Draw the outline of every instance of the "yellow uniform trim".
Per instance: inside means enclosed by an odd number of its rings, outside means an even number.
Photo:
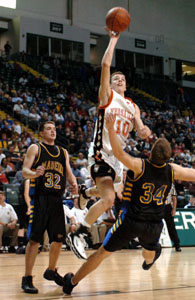
[[[39,143],[38,146],[38,154],[36,160],[35,159],[35,164],[38,162],[41,154],[41,148]],[[35,169],[31,169],[34,171],[35,171]]]
[[[142,158],[142,172],[134,179],[129,179],[134,182],[140,179],[143,174],[144,174],[145,168],[145,162]],[[127,183],[128,185],[128,182]]]
[[[123,197],[122,200],[126,200],[131,201],[131,198],[129,197]]]
[[[45,146],[41,143],[40,144],[47,152],[51,157],[58,157],[60,154],[60,150],[58,146],[56,146],[58,150],[58,151],[57,155],[55,155],[51,154]]]
[[[133,186],[133,184],[128,182],[126,182],[126,186],[127,185],[131,187]]]
[[[128,192],[123,192],[123,195],[127,196],[131,196],[132,194]]]
[[[166,166],[166,163],[165,163],[162,165],[157,165],[153,163],[150,161],[149,162],[150,164],[157,168],[162,168]]]

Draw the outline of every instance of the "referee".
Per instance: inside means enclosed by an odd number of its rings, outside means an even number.
[[[168,231],[170,238],[174,245],[176,252],[180,252],[182,251],[180,247],[180,241],[175,227],[174,218],[176,212],[177,202],[177,192],[176,192],[174,184],[173,183],[170,191],[168,195],[164,212],[164,219],[166,223]]]

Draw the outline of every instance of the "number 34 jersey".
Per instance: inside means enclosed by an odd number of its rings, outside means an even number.
[[[33,185],[35,194],[41,195],[45,195],[52,194],[58,197],[62,196],[64,192],[66,183],[66,162],[65,151],[63,148],[56,146],[52,146],[41,143],[39,143],[38,157],[34,163],[32,169],[34,170],[41,165],[45,167],[45,171],[44,175],[37,178],[33,180],[31,179],[30,186],[32,191]]]
[[[173,179],[173,170],[171,166],[167,163],[160,165],[156,165],[152,163],[148,160],[142,160],[142,170],[141,174],[134,179],[134,175],[132,171],[128,170],[124,189],[123,194],[122,203],[122,207],[126,205],[126,213],[132,218],[139,220],[147,221],[160,222],[164,215],[164,208],[166,200],[172,185]]]

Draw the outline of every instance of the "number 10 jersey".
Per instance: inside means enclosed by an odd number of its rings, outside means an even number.
[[[115,171],[119,178],[115,182],[121,181],[122,176],[123,164],[116,159],[113,154],[108,132],[105,122],[105,117],[107,113],[111,113],[116,115],[116,120],[114,126],[115,130],[120,141],[122,147],[125,148],[125,142],[127,138],[129,133],[134,127],[135,105],[131,99],[123,97],[115,91],[111,89],[111,95],[108,101],[107,105],[98,107],[98,119],[96,123],[94,134],[94,139],[90,146],[89,151],[89,166],[94,164],[101,160],[105,162],[111,166]]]

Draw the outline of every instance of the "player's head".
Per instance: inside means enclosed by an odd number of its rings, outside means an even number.
[[[126,80],[125,76],[122,72],[118,71],[113,73],[112,72],[110,79],[110,84],[112,89],[119,93],[122,92],[123,94],[126,90]]]
[[[47,121],[42,123],[41,123],[39,127],[39,133],[42,138],[47,141],[48,140],[53,140],[53,142],[56,138],[56,130],[55,123],[52,121]]]
[[[150,157],[150,161],[155,164],[160,165],[161,165],[169,161],[170,157],[171,157],[172,151],[170,144],[167,139],[163,138],[159,138],[153,145],[151,150]]]

